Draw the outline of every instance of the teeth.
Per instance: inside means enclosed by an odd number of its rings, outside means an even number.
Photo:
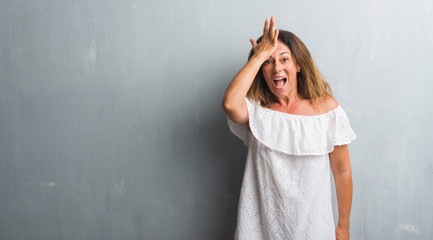
[[[275,80],[282,80],[286,78],[274,78],[276,79],[272,79]]]

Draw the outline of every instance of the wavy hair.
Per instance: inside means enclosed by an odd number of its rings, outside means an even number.
[[[305,99],[309,99],[311,103],[321,100],[321,97],[332,96],[332,91],[330,86],[320,73],[307,48],[301,40],[296,35],[291,32],[283,30],[279,30],[278,40],[285,44],[290,49],[292,56],[300,67],[300,72],[297,73],[297,90],[299,95]],[[266,84],[261,68],[260,68],[247,94],[248,97],[254,101],[260,102],[262,106],[268,106],[271,102],[275,101],[275,97]],[[253,49],[249,52],[248,61],[254,54]],[[263,35],[255,42],[259,43],[262,39]]]

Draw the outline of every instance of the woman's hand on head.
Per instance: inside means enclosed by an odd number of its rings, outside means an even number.
[[[270,24],[267,18],[265,21],[262,40],[257,44],[255,40],[254,39],[250,39],[250,41],[252,45],[254,53],[254,55],[260,56],[266,59],[270,57],[277,47],[278,38],[279,30],[275,30],[275,19],[272,15],[270,22]]]

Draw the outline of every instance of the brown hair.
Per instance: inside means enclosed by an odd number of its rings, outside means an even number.
[[[288,31],[279,30],[279,34],[278,39],[286,45],[290,49],[292,56],[300,67],[300,72],[297,73],[297,90],[299,95],[305,99],[309,99],[311,103],[321,99],[321,97],[332,96],[332,91],[330,86],[320,73],[313,60],[307,48],[301,40],[294,34]],[[247,94],[248,97],[257,102],[260,101],[262,106],[268,106],[274,99],[274,95],[268,87],[263,76],[261,68],[255,78]],[[254,54],[253,49],[249,52],[248,61]],[[255,42],[259,43],[262,39],[263,35]]]

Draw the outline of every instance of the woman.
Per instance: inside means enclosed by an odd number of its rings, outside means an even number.
[[[255,41],[250,39],[253,47],[249,55],[249,59],[245,66],[238,72],[229,85],[223,99],[223,107],[228,119],[229,126],[233,133],[244,141],[249,148],[239,203],[238,218],[235,239],[310,239],[345,240],[349,239],[349,230],[352,195],[352,183],[348,144],[356,137],[350,125],[345,112],[333,97],[329,84],[322,78],[307,49],[300,39],[290,32],[275,30],[275,20],[273,16],[270,22],[266,19],[262,37]],[[339,215],[337,226],[334,230],[331,196],[330,166],[335,180]]]

